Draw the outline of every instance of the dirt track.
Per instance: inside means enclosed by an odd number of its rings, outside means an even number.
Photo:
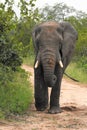
[[[34,105],[34,101],[31,105],[31,106],[28,111],[27,114],[24,115],[19,117],[18,116],[16,117],[12,116],[12,119],[14,120],[14,117],[16,121],[12,121],[11,120],[8,122],[1,121],[0,124],[0,130],[87,130],[87,85],[84,85],[78,84],[74,82],[69,80],[63,79],[62,83],[62,87],[60,101],[61,106],[62,110],[62,113],[58,114],[52,114],[52,115],[47,113],[47,110],[43,112],[38,112],[36,111]],[[30,67],[26,65],[23,65],[22,68],[23,68],[27,71],[31,72],[32,76],[29,78],[31,78],[31,82],[33,85],[33,77],[34,77],[33,73],[33,69]],[[49,92],[50,94],[50,89]]]

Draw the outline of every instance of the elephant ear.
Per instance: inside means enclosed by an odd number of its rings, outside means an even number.
[[[35,51],[37,54],[39,47],[39,42],[38,42],[41,30],[41,27],[37,26],[38,27],[35,27],[32,33],[32,37],[34,46]]]
[[[62,48],[61,47],[62,59],[63,59],[69,55],[72,55],[73,51],[74,51],[75,43],[78,38],[78,36],[77,32],[71,24],[67,22],[64,22],[60,23],[60,24],[63,29],[63,33],[62,36],[63,34]]]

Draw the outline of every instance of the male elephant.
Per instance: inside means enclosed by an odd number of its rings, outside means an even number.
[[[34,87],[35,93],[35,106],[38,111],[43,111],[47,108],[48,104],[48,87],[52,87],[50,98],[50,107],[48,111],[49,113],[53,114],[61,112],[60,106],[59,103],[60,92],[61,82],[63,75],[64,72],[72,57],[72,56],[75,46],[76,41],[78,36],[77,37],[77,32],[71,24],[67,22],[63,22],[59,23],[54,21],[50,21],[48,22],[44,22],[38,25],[34,28],[32,36],[33,38],[34,46],[36,54],[36,56],[34,66],[34,72],[35,76],[34,79],[35,89]]]

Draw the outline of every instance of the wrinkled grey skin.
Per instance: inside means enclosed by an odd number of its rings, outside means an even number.
[[[35,52],[36,52],[35,65],[37,60],[38,60],[38,66],[34,68],[34,72],[35,76],[34,78],[35,84],[35,105],[37,110],[39,111],[43,111],[47,108],[48,104],[48,87],[52,87],[50,98],[50,107],[48,111],[49,113],[53,114],[61,112],[60,106],[59,103],[60,92],[61,82],[63,75],[63,74],[71,59],[75,46],[76,41],[78,36],[76,31],[72,25],[70,23],[66,22],[59,23],[54,21],[48,21],[50,22],[46,22],[42,23],[35,27],[34,31],[33,32],[33,37]],[[63,64],[63,69],[59,64],[59,60],[61,60]]]

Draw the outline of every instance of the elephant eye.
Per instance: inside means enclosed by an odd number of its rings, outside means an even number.
[[[62,58],[62,50],[60,49],[59,51]]]
[[[39,26],[35,31],[35,38],[39,33],[40,35],[41,29]]]
[[[60,40],[59,45],[59,51],[61,49],[61,45],[62,45]]]
[[[36,45],[39,51],[39,40],[37,38],[36,43]]]

